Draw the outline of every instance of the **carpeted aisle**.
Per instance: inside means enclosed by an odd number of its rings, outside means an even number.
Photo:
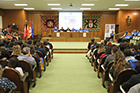
[[[101,84],[101,80],[103,79],[98,79],[97,77],[97,73],[93,71],[93,69],[90,65],[88,61],[85,57],[85,54],[54,54],[54,58],[50,64],[49,68],[48,66],[46,72],[43,72],[43,76],[39,79],[38,77],[37,80],[37,84],[35,88],[30,89],[30,93],[106,93],[106,89],[103,88]]]

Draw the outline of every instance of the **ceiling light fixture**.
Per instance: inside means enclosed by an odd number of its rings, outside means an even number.
[[[119,10],[121,8],[110,8],[107,10]]]
[[[91,10],[91,8],[80,8],[80,10]]]
[[[28,6],[28,4],[13,4],[16,6]]]
[[[35,8],[22,8],[25,10],[35,10]]]
[[[96,4],[80,4],[83,6],[94,6]]]
[[[129,6],[129,4],[117,4],[114,6]]]
[[[48,4],[48,6],[60,6],[60,4]]]
[[[62,8],[51,8],[51,10],[62,10]]]

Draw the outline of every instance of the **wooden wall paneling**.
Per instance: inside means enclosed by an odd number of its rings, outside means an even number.
[[[3,11],[4,10],[0,9],[0,16],[3,16]]]
[[[139,25],[140,16],[139,18],[140,12],[137,10],[120,10],[119,13],[120,11],[119,16],[119,32],[126,31],[127,30],[131,30],[136,28],[140,28]],[[131,21],[130,26],[127,26],[126,21],[126,20],[129,15],[131,19]],[[133,14],[136,13],[137,13],[137,15]]]
[[[7,28],[8,25],[13,25],[11,24],[16,23],[14,24],[19,26],[19,31],[24,31],[24,23],[26,19],[26,14],[24,10],[4,10],[3,21],[3,27],[6,28]]]

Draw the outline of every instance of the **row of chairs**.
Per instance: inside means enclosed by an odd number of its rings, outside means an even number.
[[[103,65],[105,61],[105,59],[106,59],[108,55],[105,55],[103,58],[99,59],[99,57],[103,54],[101,53],[98,54],[97,51],[99,50],[95,49],[94,49],[92,53],[91,51],[91,58],[90,63],[91,61],[91,66],[93,66],[95,72],[97,69],[97,77],[100,78],[100,73],[102,73],[102,84],[104,88],[105,86],[105,81],[109,81],[109,89],[110,87],[109,93],[117,93],[121,91],[120,89],[120,85],[125,82],[133,75],[137,74],[137,71],[131,68],[128,68],[121,71],[118,75],[114,81],[113,76],[112,78],[111,74],[109,74],[109,70],[113,64],[114,62],[114,60],[112,61],[108,64],[106,70]],[[135,56],[135,58],[140,58],[140,55],[136,55],[138,56]]]
[[[25,72],[24,76],[22,78],[19,72],[14,69],[10,68],[4,68],[2,77],[6,77],[7,78],[11,81],[14,82],[17,87],[16,90],[16,92],[27,93],[29,93],[28,86],[28,82],[33,82],[33,87],[35,87],[36,83],[36,73],[39,73],[39,78],[41,78],[42,74],[41,66],[41,62],[39,61],[35,55],[33,55],[34,59],[35,59],[37,64],[33,67],[31,65],[28,61],[23,60],[19,60],[18,67],[21,67]],[[51,61],[51,54],[53,53],[50,53],[49,48],[45,48],[47,49],[46,53],[47,51],[47,55],[44,57],[42,53],[40,51],[36,51],[36,53],[40,56],[38,57],[42,57],[44,61],[44,65],[45,65],[44,71],[46,70],[46,66],[49,66],[49,62]],[[8,60],[2,60],[1,58],[0,63],[3,66],[1,67],[6,67],[8,64]]]

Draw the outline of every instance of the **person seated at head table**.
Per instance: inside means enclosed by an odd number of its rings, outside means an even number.
[[[77,31],[79,32],[83,32],[82,28],[80,27],[81,28]]]
[[[90,31],[86,28],[88,27],[85,27],[84,32],[88,32]]]
[[[136,29],[134,29],[132,33],[132,36],[137,36],[137,34],[138,34]]]
[[[58,32],[58,30],[56,26],[53,30],[53,32]]]
[[[73,28],[71,31],[72,32],[77,32],[77,30]]]
[[[64,32],[63,26],[62,28],[61,26],[60,32]]]
[[[70,31],[69,26],[66,30],[66,32],[71,32],[71,29]]]

